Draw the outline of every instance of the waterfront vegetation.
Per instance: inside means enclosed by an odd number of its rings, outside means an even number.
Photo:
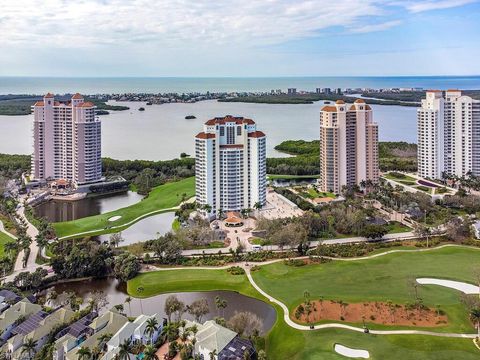
[[[237,102],[254,103],[277,104],[311,104],[318,101],[333,101],[342,100],[347,103],[351,103],[360,98],[349,96],[333,94],[304,93],[306,94],[274,94],[248,95],[222,99],[218,100],[220,102]],[[420,104],[394,100],[383,100],[367,99],[369,104],[387,105],[410,106],[416,107]]]
[[[401,304],[414,303],[416,299],[411,280],[421,276],[445,278],[475,283],[475,265],[480,259],[480,250],[467,248],[451,247],[422,252],[395,253],[376,258],[350,262],[334,261],[297,267],[287,265],[283,262],[256,267],[252,274],[257,285],[269,294],[285,303],[291,311],[304,300],[304,291],[308,291],[312,299],[329,299],[350,302],[375,301],[391,301]],[[467,359],[477,359],[478,352],[471,339],[437,337],[418,335],[371,335],[340,329],[330,329],[311,331],[299,331],[288,326],[283,319],[283,310],[273,303],[277,313],[277,320],[273,328],[266,336],[265,347],[269,359],[304,359],[308,358],[339,359],[333,350],[333,344],[339,343],[355,348],[367,349],[373,359],[402,359],[413,358],[423,360],[462,358]],[[197,269],[177,269],[160,271],[140,274],[128,282],[127,289],[130,295],[143,298],[163,293],[193,291],[232,290],[264,301],[268,301],[250,285],[245,275],[232,275],[224,269],[211,270]],[[449,321],[447,325],[428,329],[440,332],[475,332],[468,318],[468,312],[460,300],[460,293],[451,289],[430,285],[418,285],[418,295],[424,304],[445,311]],[[369,325],[370,328],[382,328],[397,329],[402,327],[392,326]]]
[[[36,101],[40,101],[44,98],[42,96],[22,95],[0,95],[0,115],[27,115],[31,114],[31,107]],[[120,111],[129,109],[129,107],[117,105],[112,105],[108,104],[103,100],[87,97],[85,97],[85,101],[90,101],[95,105],[102,115],[108,114],[108,110]],[[57,100],[66,101],[70,100],[69,96],[59,96]]]
[[[137,221],[144,217],[167,211],[177,206],[183,201],[188,199],[194,195],[194,177],[190,177],[179,181],[166,183],[155,188],[141,201],[133,205],[110,212],[67,222],[54,223],[53,226],[59,238],[74,237],[79,233],[88,232],[90,236],[121,231],[133,222]],[[116,216],[121,216],[117,221],[109,221],[108,219]]]
[[[296,174],[301,175],[313,173],[314,174],[318,173],[319,161],[320,144],[319,140],[310,141],[298,140],[287,140],[274,147],[276,150],[295,156],[290,158],[286,158],[268,159],[270,167],[267,171],[271,174],[286,174]],[[392,170],[413,172],[417,170],[416,150],[416,144],[412,144],[404,142],[379,142],[379,166],[382,171],[388,171]],[[312,172],[314,168],[316,172]]]

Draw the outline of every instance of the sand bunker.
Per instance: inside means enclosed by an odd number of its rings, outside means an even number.
[[[334,349],[337,353],[346,357],[353,358],[363,358],[368,359],[369,357],[369,353],[367,350],[355,349],[344,346],[339,344],[335,344]]]
[[[109,217],[108,221],[113,222],[118,220],[123,216],[114,216],[110,218]]]
[[[416,280],[419,284],[426,285],[438,285],[454,289],[462,292],[466,294],[479,294],[479,288],[478,286],[462,282],[447,280],[431,278],[417,278]]]

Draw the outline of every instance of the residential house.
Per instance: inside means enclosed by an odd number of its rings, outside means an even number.
[[[216,353],[215,360],[244,360],[244,354],[248,352],[250,360],[256,360],[257,356],[256,351],[251,341],[246,339],[240,338],[237,333],[216,323],[215,321],[210,320],[202,324],[188,322],[187,327],[191,327],[192,325],[196,325],[198,329],[196,336],[195,353],[200,355],[201,358],[206,359],[210,359],[210,353]]]
[[[24,299],[16,303],[0,314],[0,346],[4,345],[5,342],[11,337],[12,331],[18,324],[22,322],[22,319],[25,320],[31,315],[36,313],[42,310],[41,306],[36,304],[32,304],[28,299]]]
[[[93,334],[93,329],[89,326],[92,322],[97,316],[97,312],[91,312],[62,330],[56,335],[55,339],[53,355],[53,360],[63,360],[67,352],[78,346],[89,336]]]
[[[75,313],[71,310],[66,308],[59,308],[53,312],[45,315],[41,312],[31,316],[23,323],[13,330],[14,336],[7,341],[8,350],[11,355],[12,359],[19,360],[28,360],[28,356],[24,352],[22,355],[22,346],[27,339],[33,339],[36,343],[35,353],[40,350],[40,349],[45,343],[50,333],[61,324],[68,323],[73,319]],[[30,318],[38,316],[38,321],[29,322]]]
[[[68,360],[78,360],[78,356],[77,352],[80,347],[87,347],[91,349],[98,345],[98,341],[102,335],[107,334],[115,334],[128,322],[128,318],[122,314],[120,314],[116,309],[112,309],[107,312],[93,320],[89,326],[92,330],[92,334],[87,339],[77,346],[71,349],[66,353],[64,358]]]

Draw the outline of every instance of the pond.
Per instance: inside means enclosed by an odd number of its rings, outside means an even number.
[[[164,306],[166,298],[172,294],[163,294],[143,299],[132,298],[130,305],[124,303],[127,296],[126,285],[113,278],[106,279],[89,280],[59,284],[47,290],[47,292],[54,290],[59,294],[65,291],[74,291],[78,297],[87,300],[92,291],[101,290],[107,295],[108,304],[107,308],[111,308],[115,305],[124,304],[124,310],[128,316],[137,316],[143,313],[148,315],[156,313],[160,313],[164,316]],[[228,319],[237,312],[242,311],[249,311],[260,317],[263,321],[263,332],[267,331],[274,325],[276,318],[276,313],[273,307],[259,300],[230,291],[212,291],[208,292],[183,292],[174,294],[187,305],[196,300],[204,298],[208,301],[210,312],[202,321],[212,319],[217,316],[222,316]],[[223,314],[221,309],[218,313],[215,304],[215,297],[217,296],[226,300],[227,304]],[[183,317],[190,320],[194,320],[187,312]]]
[[[128,192],[112,194],[101,196],[89,197],[76,201],[61,201],[53,200],[45,202],[34,207],[35,215],[46,218],[50,222],[60,222],[74,220],[82,218],[112,211],[134,204],[140,201],[144,197],[135,192],[129,191]]]
[[[163,235],[172,230],[172,226],[175,216],[175,212],[167,212],[160,214],[151,216],[137,222],[121,232],[124,241],[119,244],[119,246],[124,246],[157,238],[159,235]],[[111,235],[107,234],[93,237],[91,238],[103,242],[108,242]],[[111,223],[115,225],[115,222]]]

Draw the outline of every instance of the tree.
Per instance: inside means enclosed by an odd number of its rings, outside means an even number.
[[[22,356],[24,354],[26,354],[29,359],[32,359],[35,353],[37,345],[37,341],[32,338],[28,337],[24,342],[21,347],[22,348],[21,352]]]
[[[382,239],[385,235],[387,232],[386,226],[373,224],[367,224],[360,233],[360,235],[368,239],[374,240],[377,239]]]
[[[419,237],[422,238],[426,238],[427,240],[427,248],[428,246],[428,241],[429,237],[431,234],[431,229],[423,224],[417,223],[414,228],[414,234]]]
[[[129,307],[129,314],[131,317],[131,304],[132,298],[129,296],[128,295],[125,299],[125,303],[127,303]]]
[[[128,360],[130,359],[130,355],[129,355],[132,349],[132,343],[130,339],[128,338],[121,344],[119,346],[118,357],[120,358],[117,360]]]
[[[456,217],[451,218],[445,225],[446,229],[446,234],[447,238],[451,240],[456,242],[460,242],[470,237],[471,235],[471,228],[472,222],[469,218]]]
[[[223,299],[218,296],[216,296],[215,299],[215,303],[217,310],[217,315],[219,315],[219,310],[222,309],[222,317],[226,317],[224,315],[224,309],[227,307],[228,303],[226,299]]]
[[[103,291],[99,290],[95,290],[91,295],[88,302],[90,309],[98,313],[99,309],[101,309],[107,305],[108,301],[106,295]]]
[[[207,299],[204,298],[193,301],[187,308],[188,313],[194,316],[196,322],[201,323],[203,316],[207,315],[210,312]]]
[[[212,350],[209,354],[209,356],[210,360],[216,360],[217,354],[217,352],[215,348],[214,350]]]
[[[267,360],[267,358],[266,354],[264,350],[260,350],[257,355],[257,360]]]
[[[124,241],[123,237],[121,232],[117,232],[119,233],[114,233],[110,235],[109,241],[110,245],[115,246],[113,247],[118,247],[120,243]]]
[[[153,344],[153,337],[154,333],[158,330],[158,321],[153,315],[151,318],[147,319],[146,325],[144,330],[146,335],[150,338],[149,339],[150,344]]]
[[[157,239],[153,241],[151,246],[154,253],[160,263],[167,264],[173,263],[181,256],[182,248],[181,244],[173,233],[170,232],[162,236],[159,236]]]
[[[183,302],[178,299],[175,295],[169,295],[166,300],[164,307],[164,311],[168,318],[168,324],[169,322],[170,324],[172,315],[176,313],[177,315],[177,320],[179,320],[185,309],[185,306]]]
[[[470,316],[469,314],[470,319],[475,325],[477,329],[479,339],[480,337],[480,308],[475,308],[470,311]]]
[[[100,335],[98,339],[97,338],[98,344],[98,346],[102,349],[104,349],[105,346],[108,342],[113,336],[111,333],[107,333]]]
[[[239,334],[241,336],[250,336],[256,332],[256,331],[260,331],[263,327],[263,321],[255,314],[251,312],[245,311],[240,312],[236,312],[230,319],[227,323],[227,327]]]
[[[116,278],[122,281],[126,282],[136,276],[140,270],[141,267],[140,262],[137,257],[127,252],[125,252],[116,257],[115,258],[113,264],[113,271]]]
[[[91,352],[90,348],[83,346],[77,350],[78,360],[90,360],[92,356],[92,352]]]
[[[156,354],[157,349],[153,346],[149,344],[150,345],[146,345],[143,351],[144,356],[143,359],[144,360],[159,360],[158,356]]]

